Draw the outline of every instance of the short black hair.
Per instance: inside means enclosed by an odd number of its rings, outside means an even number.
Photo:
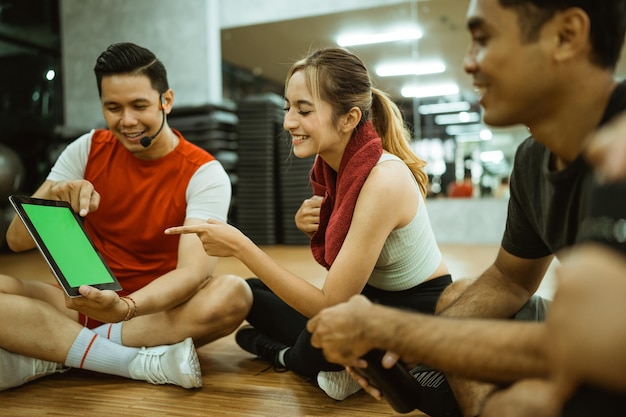
[[[97,59],[94,69],[96,77],[99,96],[102,92],[101,83],[103,76],[123,74],[144,75],[149,78],[152,86],[160,95],[166,92],[169,88],[166,69],[162,62],[158,60],[154,53],[145,48],[129,42],[112,44],[104,51],[103,51]]]
[[[586,12],[590,19],[591,24],[590,35],[590,40],[592,47],[592,58],[593,62],[603,68],[615,68],[618,62],[626,33],[626,1],[622,0],[498,0],[503,7],[516,9],[519,17],[520,28],[526,41],[531,42],[537,39],[540,30],[546,22],[552,18],[557,12],[576,7]]]

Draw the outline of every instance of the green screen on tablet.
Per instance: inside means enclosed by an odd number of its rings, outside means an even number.
[[[82,285],[88,285],[103,289],[120,290],[119,284],[108,267],[101,258],[85,231],[80,219],[67,203],[58,201],[37,199],[20,196],[11,196],[10,199],[14,207],[49,264],[53,272],[69,296],[78,296],[78,287]]]

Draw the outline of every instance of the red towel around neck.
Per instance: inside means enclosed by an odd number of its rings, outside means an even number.
[[[311,172],[310,178],[314,194],[324,197],[320,211],[320,219],[318,229],[311,239],[311,250],[316,261],[327,269],[332,265],[344,241],[350,226],[356,202],[362,187],[372,168],[377,164],[383,151],[382,142],[375,130],[370,120],[361,126],[349,141],[342,158],[338,172],[334,171],[322,158],[317,157]]]

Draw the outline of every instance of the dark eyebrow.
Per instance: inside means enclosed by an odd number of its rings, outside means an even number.
[[[132,100],[130,104],[133,105],[142,105],[149,104],[150,102],[151,101],[145,98],[138,98],[133,100]],[[121,104],[112,100],[107,101],[103,102],[103,105],[119,105]]]
[[[131,104],[135,105],[146,104],[150,104],[151,102],[151,100],[146,98],[138,98],[131,101]]]

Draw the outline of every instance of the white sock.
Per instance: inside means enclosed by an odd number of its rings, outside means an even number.
[[[104,337],[112,342],[117,343],[115,344],[123,345],[122,340],[122,326],[123,322],[116,323],[110,323],[104,324],[96,328],[92,329],[93,332]]]
[[[362,388],[348,373],[345,369],[341,371],[320,371],[317,376],[317,382],[319,387],[330,397],[336,400],[340,401],[361,390]]]
[[[68,353],[65,363],[66,366],[83,369],[130,378],[129,365],[131,361],[139,353],[139,348],[135,348],[127,347],[114,343],[86,328],[83,328],[76,338]]]

